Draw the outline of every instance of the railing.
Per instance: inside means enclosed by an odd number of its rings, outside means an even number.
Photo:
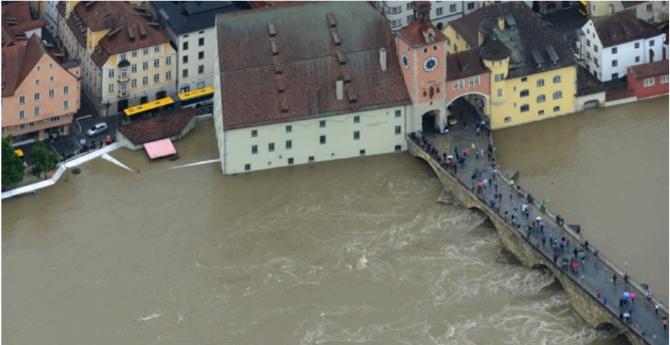
[[[484,208],[488,210],[504,223],[510,225],[500,214],[498,210],[493,209],[483,198],[473,193],[468,186],[464,183],[455,175],[438,162],[438,157],[426,150],[420,146],[413,132],[408,137],[410,145],[414,145],[429,157],[438,166],[441,171],[445,173],[461,185],[470,196],[480,201],[484,206]],[[604,305],[595,294],[588,290],[583,286],[571,274],[565,274],[573,283],[600,305],[604,306],[614,319],[618,320],[619,317],[614,310],[609,308],[610,304]],[[521,238],[529,245],[546,258],[549,263],[559,271],[563,272],[563,268],[557,265],[549,255],[535,246],[529,239],[521,233]],[[637,324],[620,322],[627,328],[635,334],[646,343],[651,345],[647,338],[642,336],[643,330]],[[606,257],[598,252],[598,254],[592,251],[595,257],[601,261],[614,272],[623,275],[619,269]],[[574,240],[582,238],[568,227],[564,225],[560,227],[569,235],[575,244],[582,242]],[[628,279],[625,283],[635,287],[641,294],[642,290],[639,284]],[[495,176],[498,179],[502,178],[502,182],[509,183],[499,171]],[[556,216],[552,214],[545,207],[543,213],[548,214],[552,219]],[[519,187],[526,197],[529,194]],[[663,306],[662,310],[667,316],[667,310]],[[652,299],[654,303],[661,304],[656,299]],[[539,209],[538,205],[534,202],[532,205]],[[493,139],[489,136],[491,144]],[[430,144],[426,143],[430,149]],[[517,231],[516,227],[512,227]]]

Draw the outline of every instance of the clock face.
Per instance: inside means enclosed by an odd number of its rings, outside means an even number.
[[[404,68],[408,68],[409,66],[409,60],[407,56],[403,54],[402,57],[402,64]]]
[[[426,59],[424,63],[424,69],[426,72],[430,72],[436,69],[438,65],[438,59],[435,57],[430,57]]]

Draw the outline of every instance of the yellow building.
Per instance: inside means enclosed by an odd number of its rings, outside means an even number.
[[[484,7],[449,24],[443,31],[448,40],[450,53],[471,49],[477,50],[484,64],[490,71],[490,122],[493,129],[515,126],[575,112],[575,97],[577,88],[576,71],[576,64],[569,46],[533,12],[525,4],[514,2],[507,2]]]

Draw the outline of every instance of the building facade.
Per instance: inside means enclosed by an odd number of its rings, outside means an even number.
[[[82,66],[82,89],[99,114],[103,116],[118,114],[128,107],[176,94],[176,53],[166,34],[159,29],[159,25],[146,9],[123,2],[80,2],[71,9],[68,2],[59,12],[65,14],[69,13],[62,37],[63,43],[70,55],[80,59]]]
[[[212,48],[216,41],[215,18],[216,14],[245,10],[251,7],[245,2],[216,1],[212,2],[160,2],[152,1],[151,6],[152,10],[167,33],[172,43],[177,49],[176,69],[177,73],[175,80],[178,93],[213,85],[215,58],[215,52]]]
[[[628,89],[632,90],[637,99],[639,100],[668,94],[669,87],[668,82],[668,61],[666,60],[630,67],[627,69],[627,79]]]
[[[430,11],[430,17],[432,22],[438,30],[442,30],[451,21],[459,18],[476,10],[484,5],[484,1],[440,1],[433,2]],[[388,19],[390,26],[393,31],[399,30],[410,23],[414,20],[414,4],[417,1],[374,1],[374,7]]]
[[[625,77],[628,67],[663,60],[665,35],[647,23],[636,18],[632,12],[624,11],[613,15],[601,17],[590,20],[582,27],[579,42],[578,61],[590,73],[599,80],[604,82]]]
[[[61,64],[47,49],[37,35],[33,35],[29,41],[25,41],[3,47],[2,54],[3,63],[2,70],[2,137],[11,135],[14,142],[22,142],[34,140],[43,140],[51,136],[67,135],[74,115],[80,106],[80,69],[77,61],[69,61]]]
[[[217,61],[215,73],[214,121],[223,174],[234,174],[273,168],[406,150],[407,118],[411,108],[411,101],[404,84],[391,32],[385,19],[367,4],[359,2],[337,3],[299,3],[256,11],[217,15]],[[354,32],[366,32],[370,35],[353,35]],[[236,50],[242,43],[246,48]]]
[[[449,24],[444,31],[448,45],[447,52],[454,53],[471,49],[475,50],[490,73],[490,92],[489,109],[491,128],[496,129],[519,125],[575,112],[575,96],[577,92],[576,63],[567,42],[565,42],[525,4],[509,2],[484,7]]]
[[[592,18],[602,17],[615,14],[624,11],[631,11],[639,19],[653,25],[663,23],[668,21],[668,1],[583,1],[588,11],[588,15]]]

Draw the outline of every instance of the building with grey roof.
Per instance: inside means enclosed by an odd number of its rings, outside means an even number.
[[[168,34],[172,43],[177,51],[177,76],[176,80],[178,92],[183,92],[208,86],[212,86],[215,60],[213,48],[216,39],[215,24],[215,18],[217,14],[246,10],[252,8],[247,2],[241,1],[150,1],[151,8],[161,25]]]

